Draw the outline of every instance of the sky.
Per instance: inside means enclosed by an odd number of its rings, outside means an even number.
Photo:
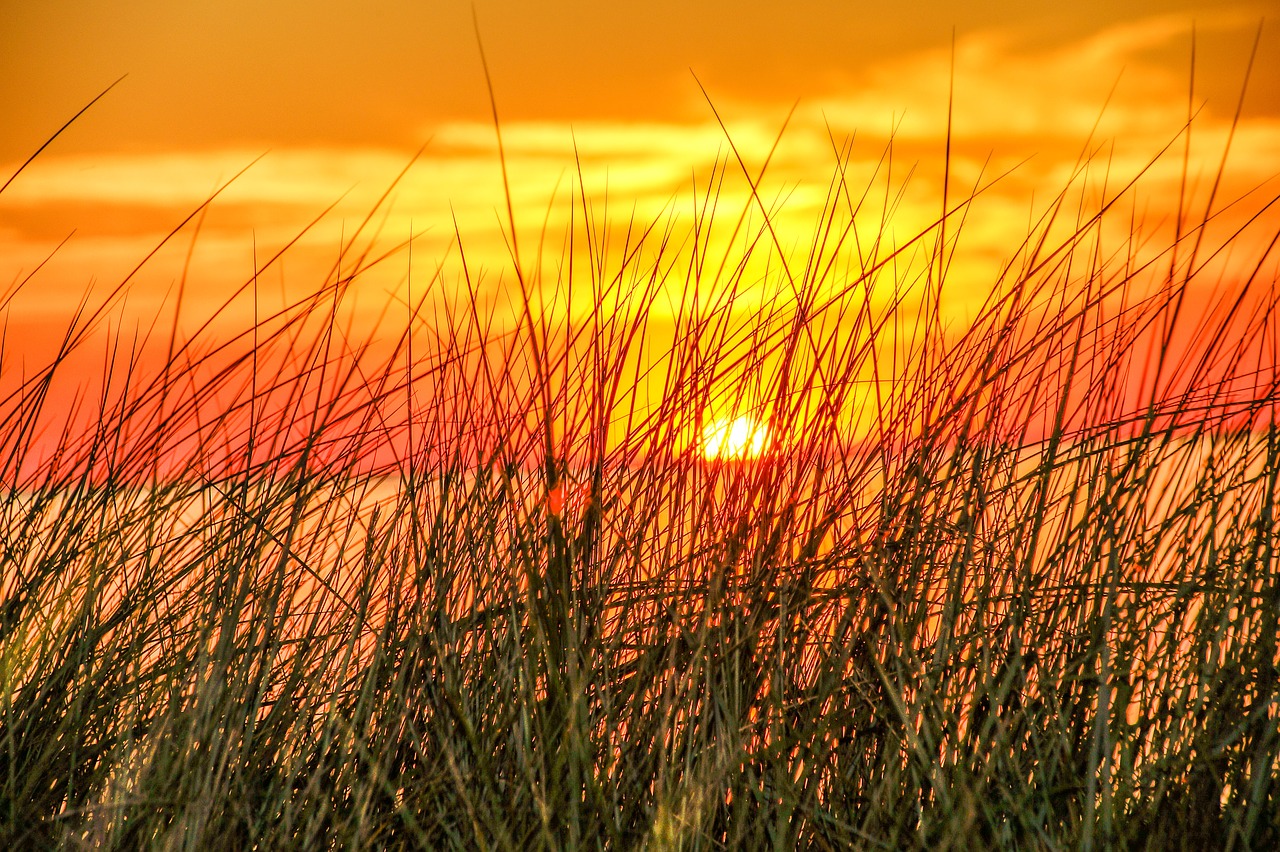
[[[1231,135],[1230,177],[1222,197],[1275,183],[1280,167],[1280,3],[1084,0],[1072,3],[822,0],[682,0],[537,2],[437,0],[188,0],[0,0],[0,182],[7,180],[62,124],[115,80],[118,84],[59,137],[0,194],[0,287],[31,279],[5,306],[7,353],[37,360],[86,297],[91,304],[130,281],[111,309],[143,326],[173,308],[175,281],[187,270],[185,324],[195,326],[322,211],[335,206],[272,271],[282,300],[314,288],[376,200],[423,145],[423,154],[395,189],[378,237],[387,248],[412,236],[419,270],[455,256],[460,234],[473,264],[496,271],[510,265],[500,228],[506,213],[482,49],[505,142],[517,226],[530,252],[544,219],[582,180],[584,194],[622,217],[649,219],[690,208],[683,200],[735,147],[752,170],[760,167],[794,106],[768,173],[788,221],[800,227],[820,209],[834,166],[832,139],[855,139],[849,171],[870,182],[890,136],[903,171],[915,166],[920,196],[906,195],[899,213],[905,234],[935,210],[951,102],[952,180],[965,188],[1010,169],[969,225],[969,254],[954,310],[983,295],[983,282],[1046,195],[1068,182],[1083,150],[1098,150],[1118,176],[1137,172],[1154,152],[1176,139],[1191,106],[1197,113],[1191,172],[1206,187]],[[370,275],[361,310],[372,316],[405,287],[407,262],[397,259],[381,277]],[[1175,155],[1150,171],[1148,197],[1156,211],[1174,200],[1182,163]],[[217,188],[245,167],[195,228],[191,223],[138,271],[137,264]],[[1235,134],[1230,130],[1255,33],[1266,19]],[[747,198],[741,184],[724,189],[726,203]]]
[[[1141,81],[1155,69],[1185,88],[1192,24],[1200,27],[1200,87],[1207,98],[1234,98],[1250,36],[1260,19],[1280,11],[1274,3],[1112,2],[1093,0],[1068,4],[989,2],[870,3],[857,0],[798,0],[785,8],[758,0],[614,2],[463,2],[459,0],[208,2],[60,0],[32,3],[5,0],[0,43],[5,67],[0,94],[7,118],[0,135],[4,160],[16,159],[106,84],[126,73],[129,83],[67,142],[91,150],[144,151],[211,149],[227,146],[362,146],[416,148],[439,122],[488,119],[475,22],[489,58],[505,120],[703,120],[706,108],[690,77],[696,73],[718,98],[767,106],[842,96],[886,84],[885,72],[948,46],[954,29],[958,40],[1027,63],[1065,50],[1094,51],[1093,60],[1070,81],[1088,99],[1126,66]],[[1280,109],[1278,87],[1259,85],[1248,105],[1253,114],[1275,116]],[[1280,74],[1276,33],[1269,30],[1257,71],[1259,83]],[[909,93],[888,91],[907,110]]]

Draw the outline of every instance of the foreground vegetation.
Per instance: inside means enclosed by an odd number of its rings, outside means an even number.
[[[575,241],[553,275],[514,263],[499,285],[469,269],[400,305],[404,327],[369,346],[342,337],[339,307],[373,262],[351,242],[339,276],[231,341],[175,338],[157,370],[116,343],[99,387],[49,440],[55,392],[96,317],[82,315],[48,369],[19,375],[0,406],[2,584],[0,603],[0,825],[7,847],[338,848],[1273,848],[1279,846],[1280,431],[1276,431],[1274,197],[1245,228],[1216,231],[1221,202],[1191,214],[1157,247],[1133,225],[1140,180],[1086,203],[1089,163],[1043,214],[963,329],[943,323],[949,264],[977,194],[940,200],[938,218],[909,239],[891,240],[895,186],[885,170],[870,186],[850,186],[846,147],[807,246],[791,251],[755,186],[745,215],[715,211],[725,173],[714,174],[692,216],[621,228],[597,221],[580,195],[570,216]],[[759,458],[706,459],[697,438],[723,412],[756,417],[770,438]]]

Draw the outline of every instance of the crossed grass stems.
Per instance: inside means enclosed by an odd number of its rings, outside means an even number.
[[[1141,228],[1141,177],[1113,187],[1107,161],[1082,155],[1075,177],[1044,210],[966,326],[946,327],[940,305],[966,217],[989,183],[941,200],[938,218],[903,242],[892,237],[905,180],[894,180],[892,143],[865,185],[851,182],[852,143],[833,143],[834,175],[806,246],[788,249],[774,205],[727,135],[732,157],[719,160],[688,215],[617,225],[595,211],[579,179],[559,264],[522,263],[508,190],[510,269],[495,285],[469,264],[460,234],[455,278],[440,264],[425,286],[410,278],[375,334],[356,340],[342,322],[348,292],[413,246],[375,254],[374,207],[321,288],[226,340],[206,326],[183,341],[175,318],[158,371],[121,335],[109,339],[101,382],[66,412],[67,366],[94,339],[132,275],[96,308],[83,307],[47,368],[20,377],[7,357],[0,415],[3,545],[0,755],[4,832],[11,843],[113,847],[810,848],[1179,846],[1263,847],[1280,843],[1276,666],[1280,587],[1275,551],[1280,438],[1276,428],[1276,197],[1211,198],[1197,215],[1184,188],[1172,236]],[[710,411],[749,413],[766,423],[771,443],[758,460],[706,460],[693,443]],[[749,190],[741,211],[721,207],[735,174]],[[288,246],[228,300],[244,299]]]

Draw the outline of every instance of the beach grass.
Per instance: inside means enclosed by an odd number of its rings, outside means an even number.
[[[906,235],[893,229],[899,183],[886,168],[854,185],[847,146],[834,143],[831,186],[808,232],[784,231],[762,180],[730,155],[702,185],[691,211],[649,222],[600,222],[583,192],[569,199],[565,245],[539,244],[508,220],[509,268],[480,272],[462,250],[451,278],[429,278],[419,257],[374,341],[346,334],[341,305],[383,256],[351,238],[329,281],[231,336],[171,331],[156,360],[86,306],[46,366],[4,359],[0,405],[0,826],[7,848],[874,849],[1273,848],[1280,845],[1280,519],[1274,192],[1176,210],[1176,228],[1141,230],[1142,174],[1095,189],[1108,163],[1083,158],[1070,186],[1054,187],[962,324],[940,307],[957,286],[950,267],[984,187],[940,193],[934,219]],[[714,458],[698,441],[717,417],[747,417],[766,441]],[[92,384],[69,367],[88,349],[105,354]],[[731,181],[748,181],[744,208],[721,206]]]

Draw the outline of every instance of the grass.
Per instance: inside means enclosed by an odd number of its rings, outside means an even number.
[[[982,189],[937,200],[938,219],[896,243],[892,148],[866,185],[852,183],[849,147],[836,145],[827,202],[797,248],[756,180],[742,212],[720,206],[735,171],[722,161],[687,216],[617,224],[596,215],[584,193],[572,199],[559,264],[514,262],[497,283],[463,260],[456,276],[411,285],[375,337],[354,339],[342,324],[347,293],[383,259],[352,238],[332,277],[304,300],[260,316],[236,338],[171,333],[157,368],[127,336],[109,337],[101,376],[70,413],[54,404],[81,376],[66,376],[107,315],[84,309],[44,369],[3,364],[0,619],[0,831],[11,848],[1067,848],[1272,848],[1280,845],[1280,593],[1274,196],[1179,210],[1176,232],[1142,231],[1140,183],[1100,185],[1107,164],[1086,160],[1031,227],[964,326],[943,322],[951,261]],[[770,440],[758,459],[705,459],[695,445],[713,411],[763,422]],[[1248,204],[1256,213],[1243,228],[1221,224]]]

